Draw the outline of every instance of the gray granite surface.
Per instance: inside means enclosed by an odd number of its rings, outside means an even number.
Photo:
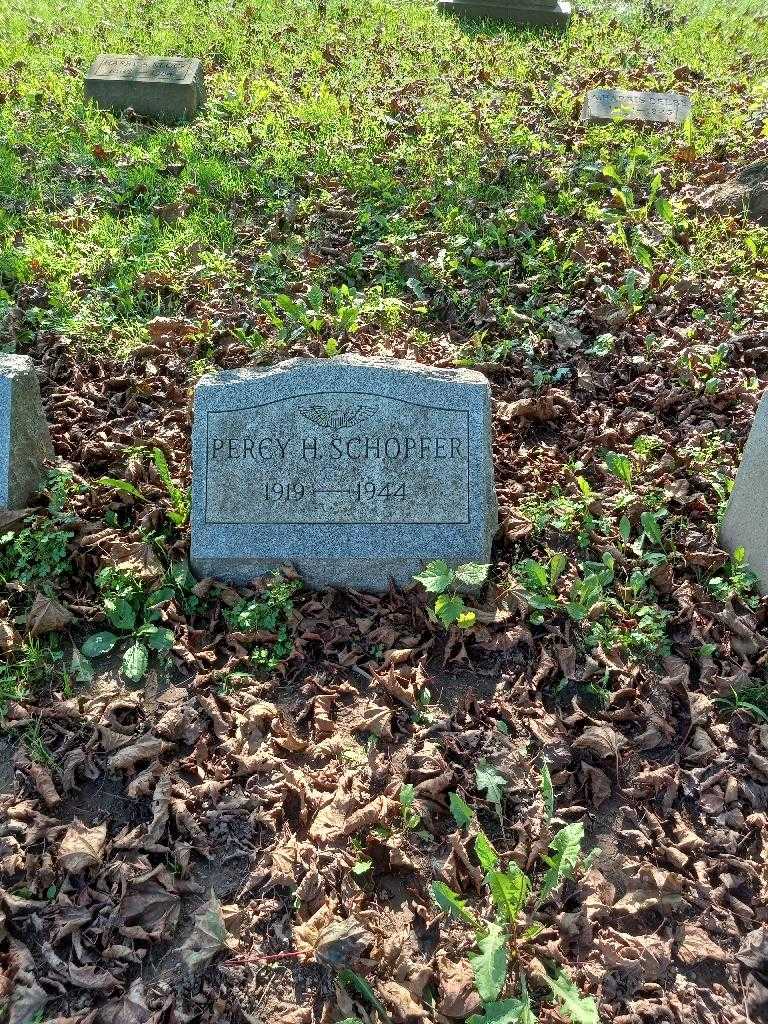
[[[51,455],[50,436],[41,403],[39,383],[32,360],[24,355],[0,354],[0,507],[15,509],[25,507],[30,496],[39,486],[43,470],[43,461]]]
[[[765,514],[768,507],[768,391],[761,399],[742,457],[721,530],[721,545],[732,554],[739,548],[744,548],[748,563],[759,578],[761,593],[768,593],[768,519]]]
[[[237,582],[248,581],[286,563],[292,563],[309,584],[382,591],[391,577],[402,586],[431,559],[443,558],[452,563],[487,562],[498,518],[490,449],[490,393],[487,379],[476,371],[432,368],[401,360],[345,356],[334,359],[294,359],[266,369],[215,373],[201,379],[195,391],[193,445],[192,566],[199,575]]]
[[[609,88],[598,88],[589,91],[584,99],[580,119],[589,123],[610,123],[616,120],[638,123],[661,124],[681,124],[691,115],[691,101],[688,96],[675,92],[665,92],[639,91]]]
[[[139,115],[170,123],[192,120],[203,104],[205,97],[203,73],[200,60],[196,58],[101,54],[95,60],[85,78],[85,94],[99,105],[119,113],[131,107]]]

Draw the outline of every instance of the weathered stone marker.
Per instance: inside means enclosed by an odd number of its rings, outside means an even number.
[[[192,120],[205,100],[203,73],[199,59],[179,57],[143,57],[132,55],[101,54],[96,58],[85,78],[85,94],[100,106],[108,108],[118,113],[131,108],[138,114],[170,123]]]
[[[681,124],[691,115],[691,101],[688,96],[675,92],[665,92],[637,91],[608,88],[597,88],[589,91],[584,99],[580,119],[589,123],[610,123],[616,120],[638,123],[669,124]]]
[[[701,197],[700,201],[704,208],[723,215],[739,216],[745,213],[758,224],[768,227],[768,157],[763,157],[749,163],[735,171],[728,179],[709,188]]]
[[[391,577],[402,586],[431,559],[443,558],[452,563],[488,562],[497,516],[490,445],[490,390],[486,378],[475,371],[432,368],[402,360],[346,356],[330,360],[294,359],[263,370],[226,371],[202,377],[195,390],[193,443],[192,566],[198,575],[243,583],[290,562],[310,585],[347,587],[373,591],[385,590]]]
[[[744,450],[722,526],[720,537],[722,546],[733,554],[738,548],[743,548],[750,567],[759,579],[761,593],[768,593],[768,522],[765,515],[768,504],[768,391],[760,401]]]
[[[498,21],[520,25],[543,26],[558,28],[565,28],[571,19],[571,3],[567,0],[438,0],[438,11],[460,17]]]
[[[52,455],[48,429],[41,403],[39,383],[32,360],[27,356],[0,354],[0,507],[14,509],[23,508],[40,482],[44,459]]]

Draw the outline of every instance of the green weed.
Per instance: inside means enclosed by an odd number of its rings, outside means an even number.
[[[553,835],[541,860],[546,870],[535,880],[510,859],[505,864],[482,829],[478,828],[474,843],[474,851],[481,868],[493,912],[491,917],[479,917],[463,898],[442,881],[432,881],[432,896],[441,910],[473,930],[476,948],[469,958],[476,988],[483,1005],[483,1013],[471,1016],[466,1024],[488,1024],[493,1021],[503,1021],[509,1024],[531,1024],[536,1019],[522,960],[524,952],[533,946],[542,926],[537,919],[537,911],[556,891],[563,881],[587,870],[600,850],[596,850],[585,857],[582,851],[584,827],[578,821],[562,828]],[[582,1024],[599,1024],[595,999],[583,996],[562,967],[553,964],[546,980],[556,1002],[567,1019]],[[451,812],[459,828],[467,828],[473,823],[474,811],[457,793],[450,795]],[[546,766],[540,782],[547,820],[554,816],[554,795]],[[512,995],[509,972],[513,962],[517,981],[517,993]]]
[[[467,563],[452,569],[444,560],[437,560],[427,564],[423,572],[412,577],[421,584],[428,594],[435,594],[434,605],[429,611],[433,621],[438,621],[447,628],[455,624],[462,629],[471,628],[476,623],[476,613],[467,607],[462,596],[455,591],[456,584],[472,587],[479,587],[486,581],[490,568],[488,564]]]
[[[293,612],[293,596],[301,586],[300,580],[287,580],[277,571],[267,583],[262,593],[257,597],[239,600],[230,608],[224,610],[224,617],[229,629],[241,633],[267,633],[275,635],[269,644],[258,644],[251,652],[251,660],[261,669],[273,669],[291,653],[293,642],[289,629],[289,622]]]
[[[109,623],[118,633],[106,630],[91,634],[82,645],[79,673],[87,678],[89,671],[88,660],[111,652],[118,644],[124,645],[121,660],[121,673],[132,682],[139,682],[148,671],[151,652],[166,652],[173,646],[174,630],[158,624],[163,619],[163,609],[175,596],[175,589],[171,584],[154,589],[129,565],[106,566],[97,574],[95,582],[101,594],[103,611]]]
[[[749,712],[759,721],[768,723],[768,684],[756,684],[743,686],[737,689],[732,688],[727,696],[715,698],[715,702],[726,714],[732,714],[737,711],[742,710]]]
[[[735,598],[750,608],[756,608],[760,600],[757,577],[748,566],[744,548],[739,547],[732,554],[719,574],[710,578],[707,584],[708,589],[719,601],[726,602]]]
[[[0,536],[0,583],[7,585],[12,582],[18,582],[25,586],[32,586],[47,594],[52,594],[57,580],[71,572],[72,566],[69,554],[69,543],[74,535],[72,527],[75,518],[68,512],[69,497],[72,487],[71,476],[56,470],[48,474],[47,483],[49,506],[47,515],[33,515],[26,518],[24,527],[17,532],[9,531]]]

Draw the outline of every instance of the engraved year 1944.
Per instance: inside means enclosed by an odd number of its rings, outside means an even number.
[[[394,484],[390,483],[378,484],[371,480],[359,481],[348,488],[331,488],[307,487],[299,481],[264,481],[264,502],[283,502],[300,501],[306,498],[329,494],[347,494],[354,501],[370,501],[377,500],[390,501],[405,498],[405,483]]]

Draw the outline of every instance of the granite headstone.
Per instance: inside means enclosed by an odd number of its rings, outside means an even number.
[[[618,120],[636,123],[667,124],[680,125],[691,115],[691,101],[688,96],[675,92],[665,92],[639,91],[609,88],[598,88],[589,91],[584,99],[580,117],[582,121],[589,123],[611,123]]]
[[[11,354],[0,354],[0,507],[14,509],[23,508],[40,483],[44,460],[52,455],[48,429],[41,403],[39,383],[33,363],[29,357]]]
[[[761,398],[744,450],[722,526],[720,538],[722,546],[733,554],[739,547],[744,549],[747,562],[759,579],[761,592],[768,593],[768,523],[765,518],[768,507],[768,391]]]
[[[571,17],[571,3],[567,0],[438,0],[438,11],[458,17],[499,21],[524,26],[545,26],[562,29],[568,25]]]
[[[430,560],[443,558],[452,563],[487,562],[498,521],[490,447],[490,389],[486,378],[476,371],[433,368],[402,360],[345,356],[333,359],[294,359],[266,369],[217,372],[202,378],[195,389],[193,442],[192,565],[197,575],[244,583],[290,562],[309,585],[383,591],[391,579],[403,586]]]
[[[205,96],[203,73],[200,60],[196,58],[101,54],[95,60],[85,78],[85,94],[99,105],[119,113],[129,108],[141,115],[169,123],[192,120],[203,104]]]

